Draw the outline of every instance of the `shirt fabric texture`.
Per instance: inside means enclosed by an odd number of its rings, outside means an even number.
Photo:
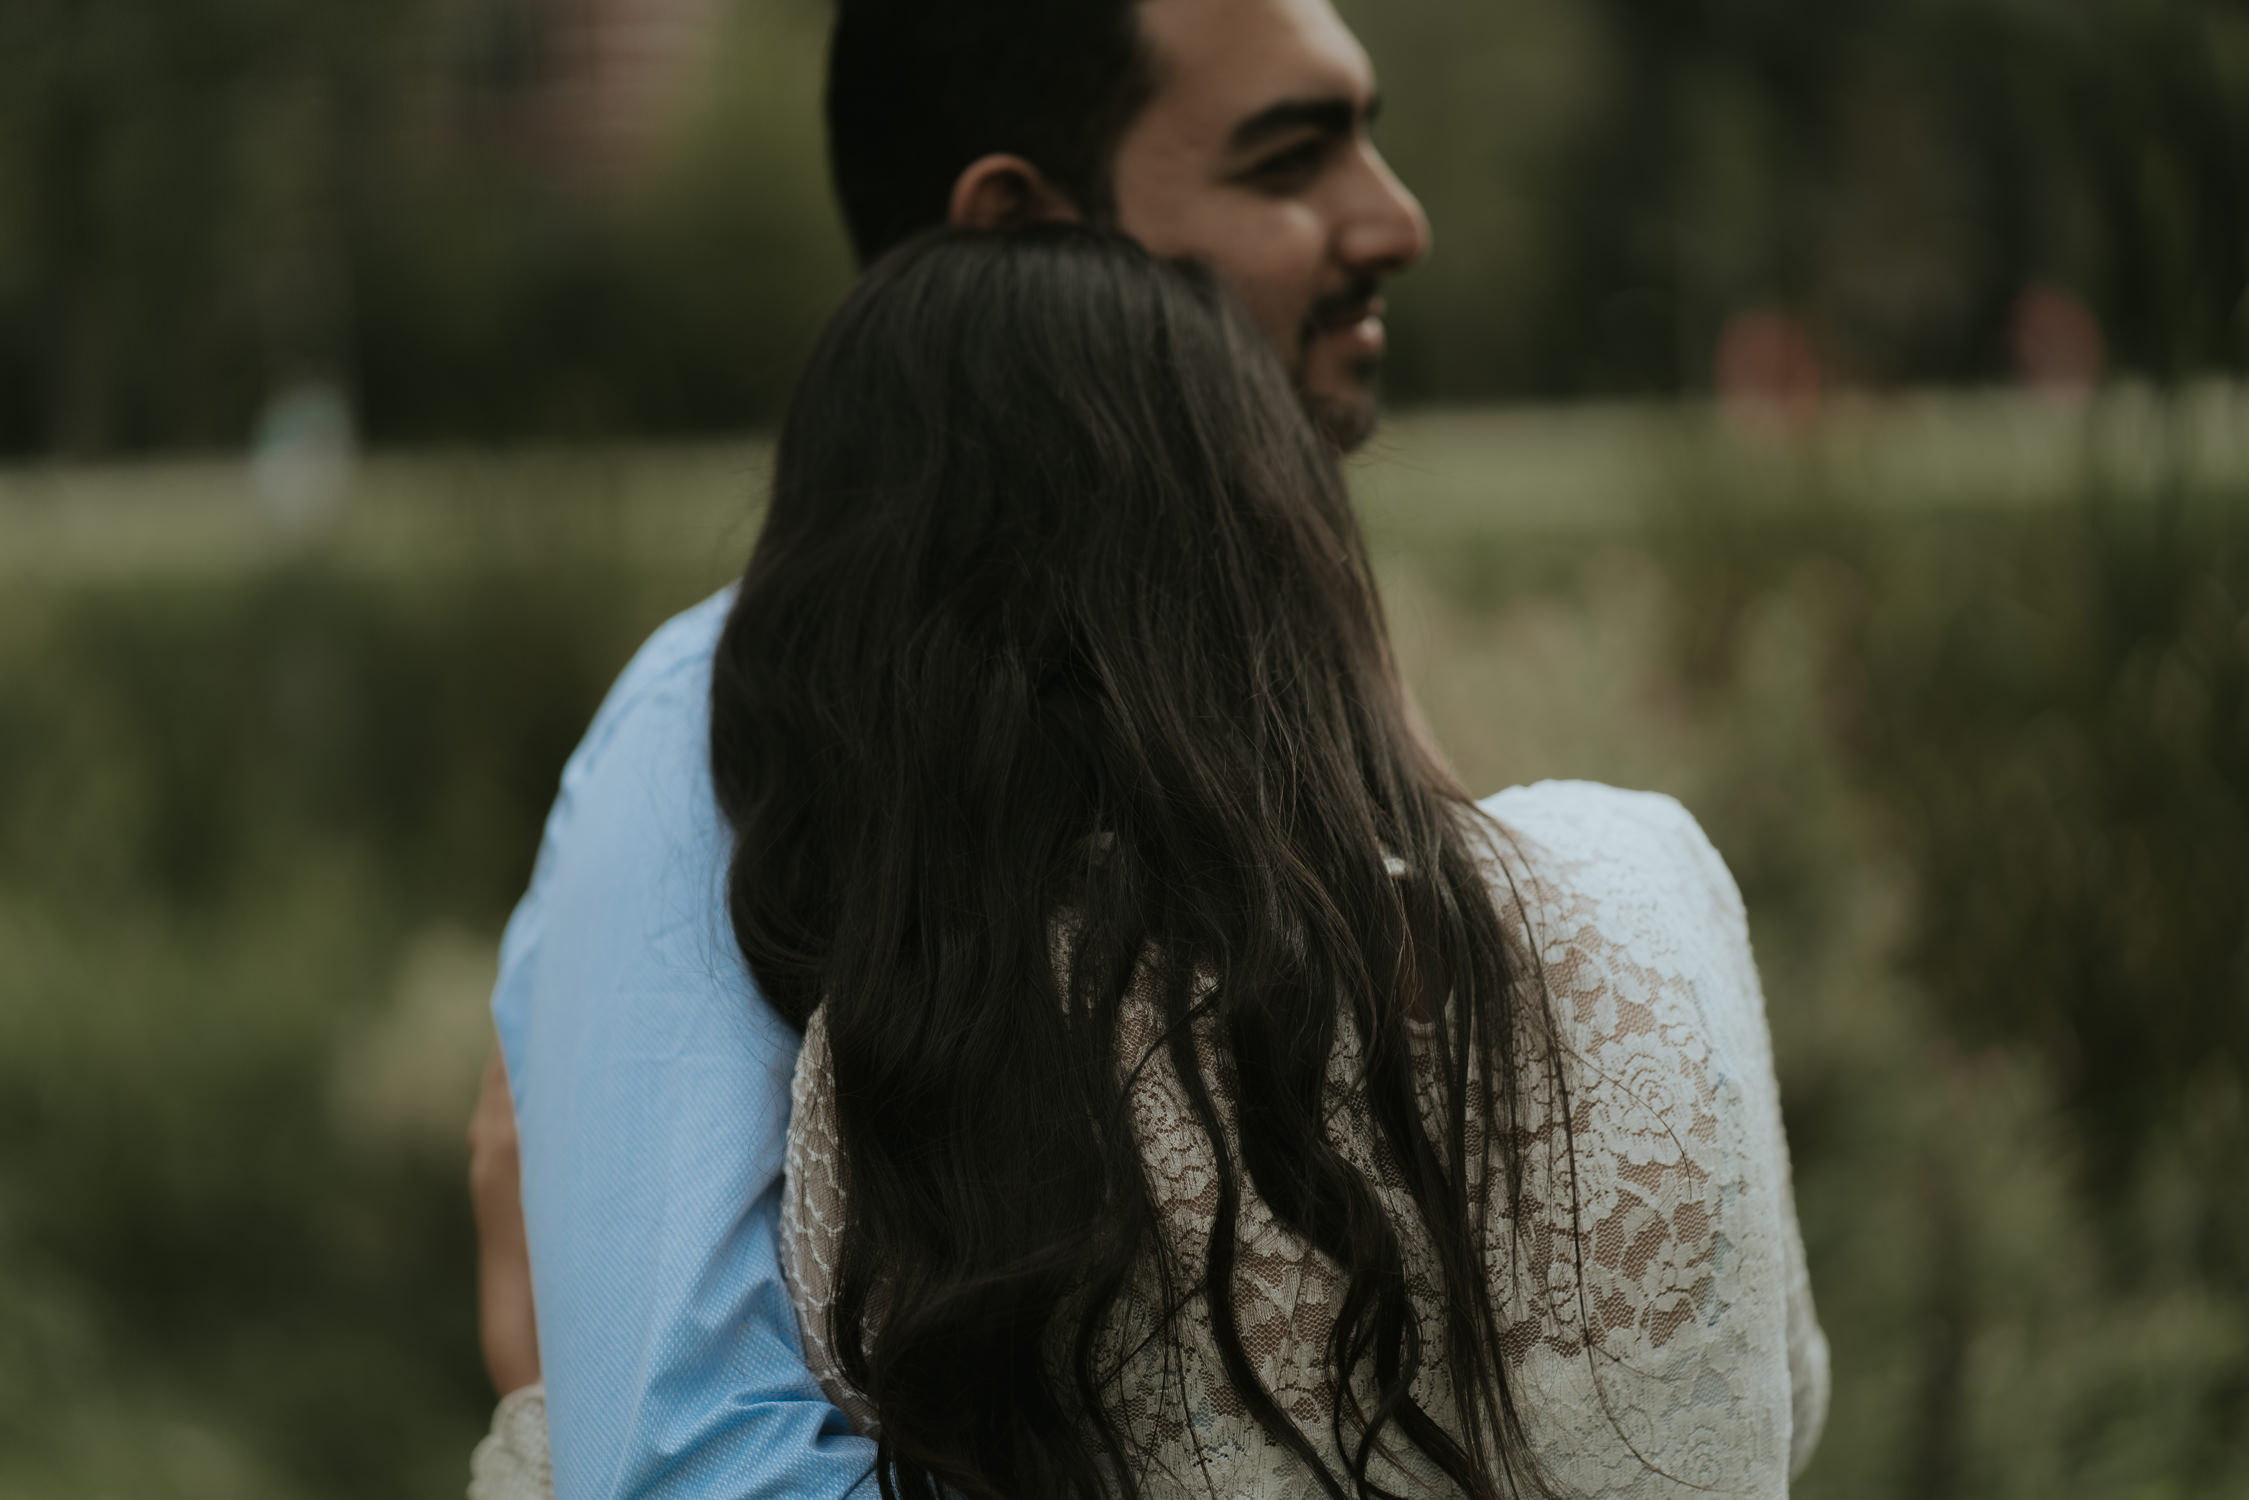
[[[728,925],[724,892],[732,835],[716,805],[708,765],[710,667],[734,591],[726,590],[669,622],[646,643],[615,685],[564,772],[528,891],[507,926],[492,1007],[514,1094],[553,1465],[558,1500],[703,1500],[871,1495],[874,1446],[852,1432],[809,1373],[777,1255],[776,1223],[798,1036],[759,996]]]

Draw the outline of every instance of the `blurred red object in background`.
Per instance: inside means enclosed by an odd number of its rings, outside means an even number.
[[[1755,430],[1794,429],[1807,425],[1817,415],[1822,389],[1822,364],[1811,334],[1799,317],[1773,307],[1756,307],[1731,313],[1720,330],[1714,357],[1714,382],[1724,411],[1735,424]]]
[[[2010,341],[2016,373],[2022,381],[2042,393],[2071,401],[2089,394],[2104,373],[2107,355],[2106,339],[2098,321],[2079,298],[2064,290],[2042,284],[2028,289],[2015,301],[2010,318]]]

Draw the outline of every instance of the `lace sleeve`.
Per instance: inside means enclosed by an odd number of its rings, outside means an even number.
[[[844,1378],[831,1343],[827,1311],[832,1302],[846,1209],[825,1009],[816,1009],[807,1025],[792,1085],[792,1120],[788,1144],[779,1236],[783,1273],[797,1311],[807,1365],[833,1404],[843,1411],[861,1435],[875,1434],[873,1409]]]
[[[1824,1347],[1813,1314],[1787,1179],[1787,1159],[1762,1002],[1738,890],[1691,815],[1671,798],[1582,783],[1547,783],[1508,791],[1482,805],[1508,834],[1525,872],[1521,906],[1554,1015],[1570,1091],[1574,1180],[1583,1257],[1548,1263],[1559,1324],[1529,1351],[1521,1387],[1535,1446],[1566,1489],[1625,1500],[1692,1494],[1786,1496],[1789,1474],[1815,1441],[1825,1400]],[[1554,1214],[1553,1236],[1570,1232],[1564,1215]]]
[[[506,1395],[495,1410],[489,1434],[479,1443],[472,1455],[468,1500],[553,1500],[544,1387],[536,1384]]]
[[[1740,1002],[1726,1019],[1740,1054],[1761,1095],[1756,1122],[1763,1165],[1777,1184],[1780,1200],[1779,1245],[1786,1304],[1787,1343],[1792,1417],[1790,1453],[1791,1476],[1802,1473],[1824,1429],[1829,1399],[1829,1347],[1817,1318],[1793,1191],[1792,1170],[1759,975],[1751,948],[1745,907],[1730,869],[1690,812],[1672,802],[1684,866],[1692,871],[1704,905],[1702,920],[1717,937],[1717,964],[1723,979],[1717,991]]]

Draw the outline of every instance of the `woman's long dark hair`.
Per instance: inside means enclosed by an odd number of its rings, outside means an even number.
[[[711,756],[719,800],[737,835],[729,896],[736,935],[764,995],[800,1028],[824,1004],[849,1205],[833,1314],[840,1365],[877,1412],[884,1495],[1052,1496],[1133,1493],[1129,1454],[1097,1335],[1142,1257],[1162,1255],[1117,1060],[1120,1004],[1137,971],[1156,976],[1173,1059],[1220,1165],[1206,1288],[1168,1282],[1173,1305],[1205,1292],[1227,1378],[1264,1430],[1312,1464],[1327,1495],[1373,1495],[1372,1458],[1415,1447],[1468,1496],[1509,1494],[1528,1475],[1487,1267],[1485,1194],[1521,1191],[1513,1128],[1528,1069],[1552,1068],[1540,988],[1520,982],[1469,806],[1410,731],[1365,553],[1337,469],[1265,339],[1214,278],[1092,231],[1058,228],[998,236],[946,233],[908,245],[868,274],[827,328],[780,439],[770,512],[718,650]],[[1260,1382],[1231,1313],[1237,1207],[1249,1187],[1347,1278],[1328,1351],[1342,1474],[1323,1462]],[[1326,1070],[1343,1027],[1355,1031],[1380,1155],[1420,1217],[1399,1225],[1329,1139]],[[1422,995],[1448,993],[1435,1043],[1445,1107],[1434,1136],[1417,1105],[1407,1023]],[[1426,1347],[1403,1270],[1408,1233],[1436,1246],[1443,1347]],[[1191,1032],[1211,1016],[1236,1076],[1239,1151],[1230,1150]],[[1457,1395],[1444,1412],[1422,1404],[1429,1362],[1443,1360]],[[1059,968],[1051,948],[1063,912],[1075,937]]]

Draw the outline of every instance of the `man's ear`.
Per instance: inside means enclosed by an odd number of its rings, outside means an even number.
[[[1013,228],[1041,222],[1075,221],[1081,216],[1073,202],[1049,183],[1039,169],[1020,156],[996,153],[981,157],[965,169],[956,181],[949,204],[948,221],[956,228],[991,230]]]

